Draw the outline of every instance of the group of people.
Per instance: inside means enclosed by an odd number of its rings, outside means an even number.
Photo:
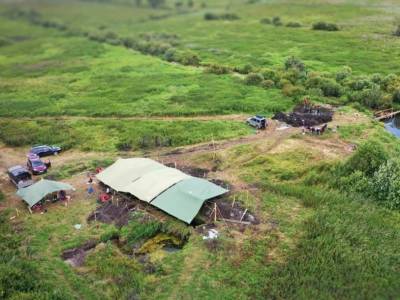
[[[48,211],[44,207],[45,202],[48,201],[54,203],[60,201],[66,206],[67,206],[69,201],[72,197],[68,195],[67,194],[65,190],[61,190],[57,192],[54,192],[48,195],[39,202],[32,206],[31,210],[35,212],[46,212]]]
[[[322,135],[325,131],[327,128],[327,124],[325,124],[321,127],[307,126],[306,128],[304,125],[303,130],[303,134],[305,134],[307,132],[312,133],[310,134]]]

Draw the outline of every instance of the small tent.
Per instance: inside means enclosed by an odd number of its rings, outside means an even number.
[[[28,204],[30,208],[36,204],[40,201],[47,195],[51,193],[56,192],[63,190],[75,190],[71,185],[65,183],[48,180],[43,179],[39,181],[28,187],[19,189],[16,194],[24,200]]]

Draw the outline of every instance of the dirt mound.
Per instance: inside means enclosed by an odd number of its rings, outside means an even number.
[[[88,251],[96,247],[97,243],[97,242],[93,240],[90,240],[86,242],[82,246],[75,248],[70,249],[63,251],[62,255],[61,256],[63,260],[64,260],[72,266],[74,267],[78,267],[83,265],[85,261],[87,251]]]
[[[105,203],[101,205],[93,212],[88,216],[87,221],[90,222],[95,220],[98,221],[109,224],[114,223],[116,226],[121,227],[127,224],[129,220],[129,216],[130,216],[129,212],[135,208],[135,204],[127,200],[121,200],[117,203],[113,203],[110,201]]]
[[[192,176],[197,177],[203,178],[207,177],[208,173],[210,172],[208,169],[195,167],[187,166],[183,166],[177,165],[176,168],[183,172]],[[174,168],[176,164],[172,163],[167,163],[166,166]]]
[[[298,105],[292,112],[288,114],[281,112],[276,113],[272,119],[287,123],[295,127],[308,126],[314,126],[326,123],[331,122],[333,117],[333,111],[329,108],[321,106],[307,105]]]

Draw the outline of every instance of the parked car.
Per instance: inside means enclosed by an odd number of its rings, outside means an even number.
[[[247,119],[246,123],[253,127],[257,128],[258,129],[265,129],[267,126],[267,122],[266,118],[262,116],[257,115],[252,117],[251,117]]]
[[[35,146],[31,148],[30,153],[31,154],[35,154],[39,156],[40,157],[52,155],[57,155],[62,150],[61,147],[55,146],[41,145],[39,146]]]
[[[37,155],[33,154],[32,156],[32,154],[28,156],[27,165],[28,169],[30,170],[33,175],[38,175],[43,174],[47,172],[47,167],[46,165]]]
[[[7,173],[9,177],[11,182],[18,188],[22,188],[27,187],[33,184],[33,183],[31,175],[27,169],[19,165],[18,165],[8,169]]]

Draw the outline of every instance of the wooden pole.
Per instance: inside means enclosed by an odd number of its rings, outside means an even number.
[[[240,219],[240,221],[241,223],[244,217],[247,212],[248,209],[246,208],[243,214]]]
[[[214,222],[218,221],[217,220],[217,205],[215,201],[214,203]]]
[[[19,212],[18,208],[16,208],[16,212],[17,216],[19,216]]]
[[[213,153],[213,160],[215,160],[216,156],[216,151],[214,139],[213,135],[212,134],[212,139]]]
[[[236,197],[234,194],[232,205],[232,209],[233,208],[235,203]]]

